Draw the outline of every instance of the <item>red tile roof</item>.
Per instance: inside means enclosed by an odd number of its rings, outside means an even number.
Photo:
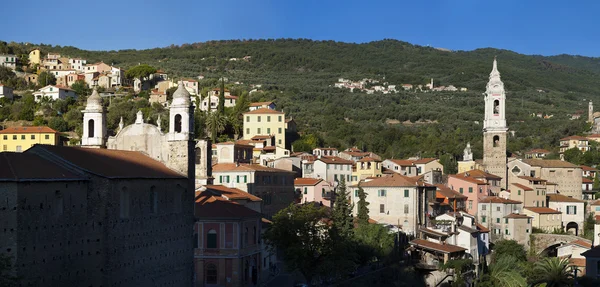
[[[421,239],[415,239],[409,242],[411,245],[420,247],[426,249],[435,251],[439,251],[445,253],[449,253],[462,252],[466,251],[466,249],[458,246],[447,244],[441,244]]]
[[[486,172],[479,170],[475,169],[473,170],[472,170],[457,174],[456,176],[465,176],[475,178],[483,178],[495,180],[499,180],[503,178],[500,177]]]
[[[284,114],[283,112],[274,110],[272,109],[264,108],[260,108],[255,110],[243,113],[244,114]]]
[[[455,178],[457,179],[466,181],[480,185],[486,185],[486,182],[479,180],[475,178],[465,176],[453,175],[449,175],[449,177]]]
[[[413,187],[422,186],[425,184],[420,183],[413,179],[409,177],[398,174],[394,174],[390,176],[381,177],[368,181],[358,184],[362,187]]]
[[[504,216],[504,218],[520,218],[518,219],[525,218],[530,218],[532,217],[522,214],[511,213],[511,214]]]
[[[575,136],[564,137],[566,138],[561,138],[560,141],[577,140],[586,140],[587,142],[588,138],[581,136],[573,135]]]
[[[205,185],[206,191],[207,191],[214,195],[223,197],[230,200],[243,200],[241,199],[252,201],[263,201],[260,198],[242,190],[236,188],[232,188],[221,185]]]
[[[35,145],[24,153],[44,154],[48,153],[57,157],[90,173],[109,178],[185,178],[187,177],[169,168],[160,162],[149,157],[139,152],[131,151],[100,149],[76,147],[53,146],[47,145]]]
[[[490,231],[489,229],[484,226],[480,224],[476,224],[477,229],[482,233],[489,233]]]
[[[323,181],[323,179],[307,178],[296,178],[294,181],[294,185],[297,186],[313,186]]]
[[[584,171],[599,171],[598,169],[591,167],[583,165],[580,165],[581,169]]]
[[[0,157],[0,181],[8,181],[49,180],[57,181],[64,180],[83,180],[87,177],[72,172],[58,165],[35,154],[23,153],[1,152]]]
[[[581,246],[585,248],[592,248],[592,243],[579,239],[569,243],[570,244],[575,244]]]
[[[238,220],[246,218],[262,218],[262,214],[237,203],[228,200],[219,196],[216,196],[209,192],[205,191],[196,196],[196,200],[195,217],[198,219],[223,219]]]
[[[533,191],[533,188],[531,188],[527,186],[517,183],[512,183],[512,185],[513,185],[524,190],[525,191]]]
[[[559,160],[552,160],[532,159],[524,159],[523,162],[529,165],[534,166],[538,166],[544,168],[579,168],[579,166],[573,164],[565,161]]]
[[[250,103],[250,107],[267,106],[273,104],[273,102],[253,102],[255,103]]]
[[[445,198],[454,198],[463,199],[468,198],[468,197],[442,184],[436,184],[437,189],[436,196],[439,194]]]
[[[437,160],[434,158],[420,158],[422,159],[414,160],[413,159],[413,163],[416,164],[424,164]]]
[[[535,181],[546,182],[547,180],[539,178],[527,176],[518,176],[519,178],[531,181]]]
[[[354,162],[350,160],[348,160],[335,156],[320,156],[322,157],[315,159],[318,160],[319,160],[327,164],[354,164]]]
[[[377,159],[367,156],[359,160],[357,161],[359,162],[380,162],[382,161]]]
[[[236,172],[243,171],[241,172],[254,171],[274,172],[287,173],[295,173],[287,170],[278,169],[264,166],[256,164],[247,164],[225,163],[219,163],[212,166],[213,172]]]
[[[544,153],[550,153],[550,151],[543,149],[532,149],[532,150],[525,152],[525,154],[529,154]]]
[[[58,133],[58,132],[48,127],[44,126],[31,126],[27,127],[10,127],[0,131],[0,134],[13,134],[32,133],[54,133],[54,134]]]
[[[414,165],[413,161],[408,160],[396,159],[389,159],[389,161],[390,161],[397,165],[402,166],[414,166]]]
[[[535,213],[542,214],[561,214],[561,212],[557,211],[557,210],[546,207],[525,207],[523,208],[531,211]]]
[[[600,205],[600,200],[597,200],[593,202],[592,201],[591,205]]]
[[[582,183],[587,184],[593,184],[594,180],[588,179],[590,178],[583,177],[582,179]]]
[[[550,202],[571,202],[584,203],[584,201],[580,200],[570,197],[560,194],[548,194],[547,196]]]
[[[489,196],[480,200],[479,203],[492,203],[511,204],[521,204],[522,202],[514,200],[507,199],[495,196]]]
[[[586,267],[586,259],[584,258],[569,258],[569,266]]]

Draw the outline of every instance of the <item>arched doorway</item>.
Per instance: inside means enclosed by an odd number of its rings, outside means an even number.
[[[217,269],[215,265],[211,263],[207,265],[205,273],[205,282],[207,285],[210,284],[217,284],[218,282],[218,274]]]
[[[569,222],[566,226],[565,230],[570,233],[575,234],[577,237],[578,235],[578,224],[574,222]]]

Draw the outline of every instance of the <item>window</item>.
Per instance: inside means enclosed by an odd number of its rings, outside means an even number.
[[[278,116],[278,121],[281,122],[282,122],[282,116]]]
[[[7,135],[3,135],[3,138],[4,140],[8,140],[8,136]]]
[[[307,187],[304,187],[304,194],[307,194],[307,190],[308,191]]]
[[[7,145],[3,145],[3,151],[7,151]]]
[[[479,193],[482,193],[483,192],[483,188],[481,186],[479,189]]]
[[[278,133],[281,134],[282,132],[282,128],[278,128]]]
[[[34,140],[35,140],[35,135],[31,135],[31,139]]]
[[[13,135],[13,140],[17,140],[17,135]]]
[[[182,129],[182,116],[180,114],[176,114],[174,120],[174,129],[176,133],[180,133]]]
[[[539,196],[540,195],[540,191],[538,189],[537,191],[537,195]]]
[[[494,100],[493,105],[493,111],[494,115],[498,115],[499,113],[499,100]]]
[[[463,188],[461,187],[460,189],[459,187],[459,191],[462,195],[463,193]]]
[[[573,215],[577,214],[576,210],[576,206],[572,205],[571,206],[567,206],[567,214],[573,214]]]
[[[270,128],[267,128],[267,134],[270,134]]]
[[[496,223],[500,223],[500,218],[496,218]]]
[[[380,213],[385,213],[385,208],[384,204],[380,204]]]
[[[16,148],[16,152],[22,152],[22,147],[19,145],[17,145]]]
[[[282,140],[280,139],[278,139],[278,144],[281,145],[282,144]]]
[[[521,190],[518,190],[518,194],[520,197],[521,194]]]
[[[407,198],[409,197],[409,191],[410,190],[406,189],[404,191],[404,197]]]
[[[468,209],[471,210],[473,209],[473,200],[469,200],[469,202]]]
[[[486,205],[482,205],[482,210],[484,210],[484,212],[487,208],[487,206]]]
[[[469,189],[469,193],[473,193],[473,188],[471,187],[469,187],[468,191]]]
[[[257,134],[261,134],[261,128],[257,128]]]
[[[257,122],[261,122],[261,116],[257,116]]]
[[[92,119],[91,118],[88,122],[88,136],[89,138],[93,138],[94,136],[94,120]]]
[[[217,269],[215,265],[213,264],[209,264],[206,269],[206,273],[205,278],[206,284],[217,284],[217,280],[218,276],[217,275]]]
[[[25,135],[21,135],[21,140],[25,140],[26,138],[26,136]]]
[[[404,204],[404,214],[408,214],[409,212],[409,205],[408,204]]]
[[[267,122],[270,122],[271,121],[271,117],[269,116],[267,116]]]
[[[508,229],[505,229],[505,235],[509,235]]]
[[[528,225],[529,224],[531,223],[531,219],[529,217],[527,220]]]
[[[357,197],[359,196],[359,190],[355,190],[354,192],[354,196]]]
[[[498,137],[497,135],[493,137],[493,147],[498,147],[499,145],[499,135]]]
[[[486,221],[486,216],[482,216],[482,223],[485,223]]]
[[[378,190],[378,196],[381,197],[386,197],[386,190],[381,189],[383,190]]]
[[[250,134],[250,130],[248,127],[246,130],[246,134]]]
[[[508,224],[508,218],[505,218],[505,224]]]
[[[529,233],[529,229],[526,229],[526,233]]]
[[[498,211],[496,212],[499,212],[501,208],[498,206],[496,210]]]
[[[246,122],[250,122],[250,116],[246,116]]]
[[[208,231],[207,236],[207,248],[217,248],[217,232],[213,229],[212,229]]]

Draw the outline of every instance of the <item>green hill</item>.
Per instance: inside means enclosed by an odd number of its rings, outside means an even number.
[[[481,123],[483,116],[483,93],[495,55],[507,92],[507,115],[510,129],[516,134],[508,140],[511,153],[537,147],[556,148],[559,137],[582,132],[587,128],[583,120],[571,121],[567,115],[587,111],[587,101],[591,99],[600,104],[598,80],[600,75],[600,59],[565,55],[548,57],[523,55],[510,51],[490,48],[453,52],[418,46],[395,40],[385,40],[362,44],[296,39],[269,40],[217,41],[143,50],[97,51],[86,51],[71,47],[36,45],[44,52],[56,52],[74,57],[86,58],[90,62],[101,61],[126,68],[142,63],[152,65],[174,76],[194,77],[201,74],[213,80],[223,75],[232,82],[239,81],[245,89],[249,90],[248,84],[262,84],[264,92],[252,94],[250,100],[275,100],[279,108],[293,116],[303,134],[315,134],[324,140],[322,144],[341,147],[355,145],[391,157],[403,157],[415,155],[460,157],[467,140],[473,144],[476,157],[481,155]],[[384,79],[390,84],[427,84],[432,77],[436,85],[451,85],[468,88],[470,92],[457,92],[378,94],[353,93],[332,87],[339,77],[357,80],[364,78]],[[389,119],[424,123],[411,125],[402,124],[390,125],[384,122]],[[532,112],[553,115],[549,120],[532,117]],[[230,61],[230,59],[251,56],[249,61]],[[17,49],[32,48],[17,44],[11,44]],[[209,85],[215,82],[206,80],[201,85]]]

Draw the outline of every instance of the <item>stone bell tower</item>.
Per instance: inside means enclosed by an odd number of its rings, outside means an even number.
[[[101,98],[96,89],[94,89],[92,95],[88,97],[85,110],[82,111],[83,115],[83,132],[81,140],[81,147],[100,148],[105,148],[107,134],[105,113]]]
[[[506,165],[507,161],[506,151],[507,141],[507,129],[505,107],[506,96],[503,83],[500,78],[500,74],[497,68],[497,62],[495,57],[493,63],[493,68],[490,74],[488,83],[484,94],[485,104],[485,116],[483,124],[483,160],[484,170],[489,173],[502,177],[501,187],[507,189],[506,181],[507,173],[507,169]]]
[[[193,185],[195,182],[195,160],[194,154],[195,150],[194,129],[194,108],[191,102],[189,93],[180,81],[178,88],[173,94],[173,99],[170,106],[169,115],[169,131],[166,136],[168,150],[166,164],[171,168],[179,171],[187,175]]]

